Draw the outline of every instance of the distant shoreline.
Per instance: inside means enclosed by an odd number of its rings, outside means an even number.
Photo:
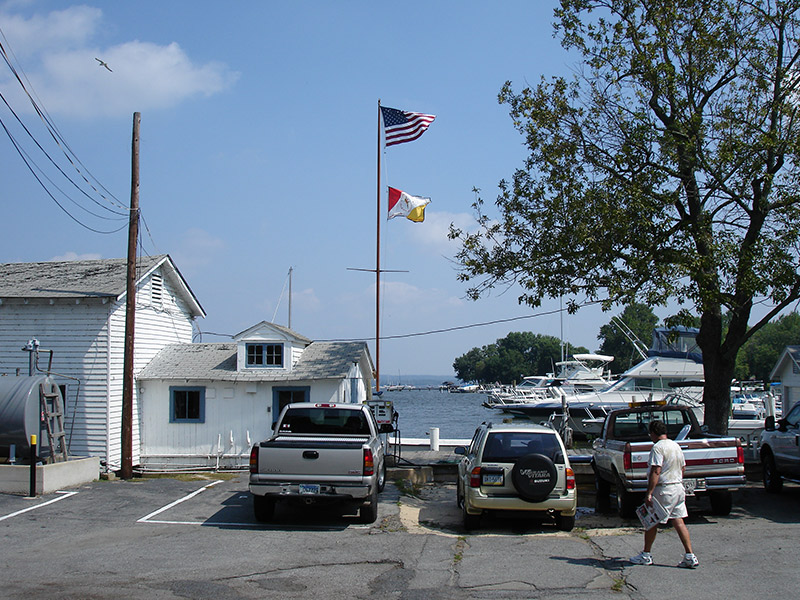
[[[453,375],[393,375],[386,375],[382,373],[380,382],[382,387],[389,385],[427,386],[437,386],[445,382],[462,383]]]

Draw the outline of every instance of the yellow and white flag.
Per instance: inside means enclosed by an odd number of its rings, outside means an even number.
[[[399,217],[405,217],[410,220],[416,222],[424,222],[424,208],[431,202],[431,198],[413,196],[395,188],[389,187],[389,197],[388,206],[389,210],[388,219]]]

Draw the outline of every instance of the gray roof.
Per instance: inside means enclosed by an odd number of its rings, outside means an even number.
[[[32,263],[10,263],[0,264],[0,298],[110,298],[119,299],[125,295],[127,284],[127,258],[113,259],[38,262]],[[196,315],[206,316],[204,311],[186,282],[167,254],[154,256],[146,256],[137,258],[137,279],[140,279],[159,266],[166,265],[168,271],[185,293],[186,298]]]
[[[48,298],[59,297],[117,297],[126,292],[127,270],[127,259],[99,259],[91,260],[0,264],[0,296],[25,298],[38,297]],[[151,257],[143,257],[138,260],[139,273],[145,273],[165,258],[165,255]]]
[[[340,379],[347,377],[353,362],[360,362],[367,350],[366,342],[314,342],[304,349],[301,359],[296,363],[291,371],[263,369],[236,370],[237,345],[229,343],[189,344],[170,345],[162,349],[136,377],[141,380],[161,379],[166,380],[202,380],[256,382],[278,382],[304,380]]]
[[[262,326],[266,326],[286,335],[287,337],[292,338],[310,345],[312,340],[285,326],[284,326],[264,320],[233,336],[234,340],[240,338],[249,332]]]

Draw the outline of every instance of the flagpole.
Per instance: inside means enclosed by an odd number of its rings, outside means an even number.
[[[376,316],[375,339],[375,374],[376,392],[380,392],[380,272],[380,250],[381,238],[380,234],[381,230],[381,133],[381,104],[379,98],[378,103],[377,149],[377,212],[376,235],[376,306],[375,314]]]

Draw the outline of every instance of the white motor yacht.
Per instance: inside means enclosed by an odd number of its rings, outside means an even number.
[[[491,393],[483,405],[489,408],[494,408],[507,412],[506,407],[510,405],[525,404],[549,400],[560,400],[561,392],[573,395],[603,389],[609,386],[612,381],[608,366],[615,357],[598,354],[586,353],[573,355],[571,360],[557,362],[558,375],[549,374],[544,376],[526,376],[520,385],[507,390]]]
[[[504,411],[516,415],[525,416],[536,421],[553,421],[560,422],[562,413],[566,409],[570,417],[570,425],[577,435],[587,435],[583,421],[601,418],[610,410],[627,406],[631,403],[660,400],[675,392],[675,385],[682,385],[684,396],[700,398],[702,393],[703,369],[701,354],[696,342],[697,329],[681,327],[672,329],[660,328],[654,330],[653,343],[645,359],[621,375],[618,380],[597,391],[578,393],[559,393],[560,398],[508,405]]]

